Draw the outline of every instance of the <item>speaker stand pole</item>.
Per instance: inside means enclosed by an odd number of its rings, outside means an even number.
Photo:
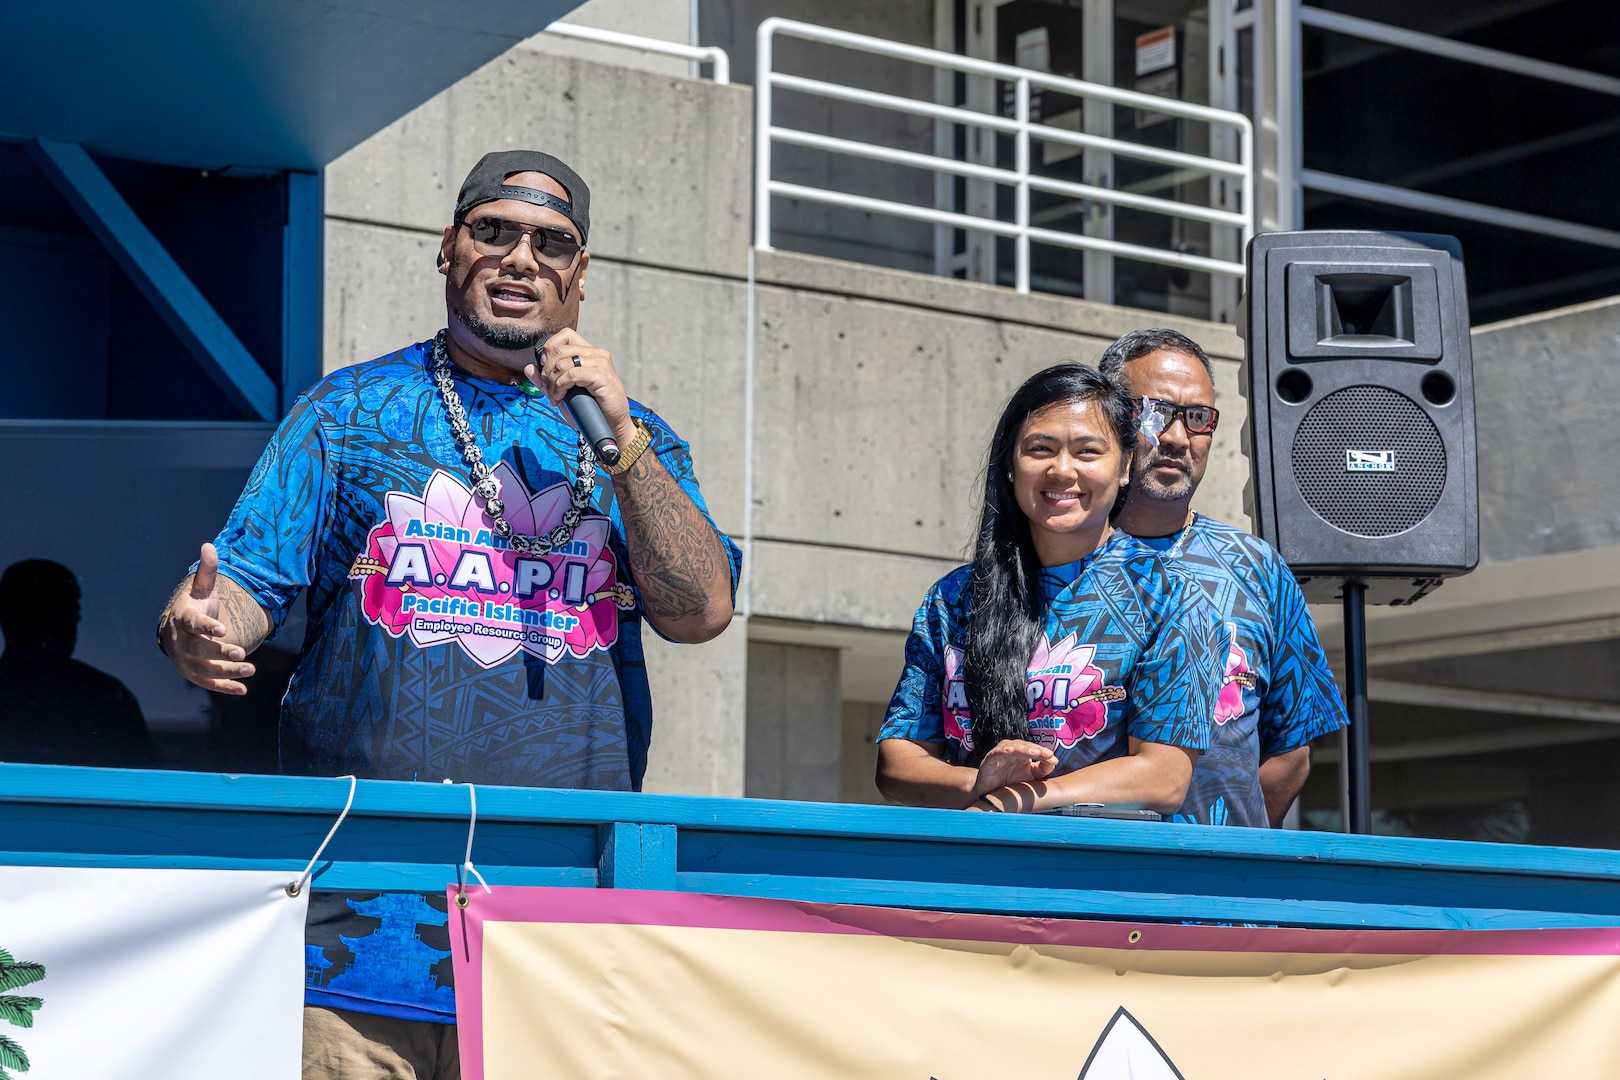
[[[1348,581],[1344,590],[1344,640],[1346,664],[1346,693],[1350,724],[1345,745],[1348,765],[1348,814],[1345,824],[1345,832],[1364,834],[1371,833],[1371,819],[1365,613],[1366,584],[1360,581]]]

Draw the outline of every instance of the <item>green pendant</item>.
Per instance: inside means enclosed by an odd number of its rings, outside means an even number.
[[[541,397],[545,396],[545,392],[526,379],[517,384],[519,390],[525,394],[532,397]]]

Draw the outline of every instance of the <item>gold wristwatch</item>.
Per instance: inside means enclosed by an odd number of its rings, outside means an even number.
[[[626,447],[622,448],[617,463],[613,465],[602,465],[610,475],[621,475],[628,471],[648,448],[652,439],[652,434],[649,428],[638,419],[634,422],[636,434]]]

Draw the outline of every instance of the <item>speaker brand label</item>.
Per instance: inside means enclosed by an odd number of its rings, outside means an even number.
[[[1375,471],[1390,472],[1395,471],[1394,451],[1388,450],[1376,451],[1354,450],[1346,449],[1346,471]]]

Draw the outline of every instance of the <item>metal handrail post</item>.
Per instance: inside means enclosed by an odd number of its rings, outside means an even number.
[[[1029,182],[1030,164],[1030,143],[1029,120],[1030,84],[1028,78],[1021,78],[1017,80],[1015,96],[1016,104],[1015,114],[1019,126],[1015,139],[1015,171],[1018,177],[1015,192],[1015,223],[1018,229],[1015,241],[1015,288],[1018,293],[1025,294],[1030,293],[1030,186]]]
[[[772,99],[772,47],[774,31],[783,20],[769,17],[759,25],[756,34],[756,68],[755,93],[756,114],[755,141],[755,247],[763,251],[772,251],[770,229],[771,197],[771,139],[770,135]]]
[[[1256,212],[1257,201],[1254,197],[1254,184],[1253,179],[1258,173],[1255,158],[1254,136],[1252,127],[1244,127],[1240,129],[1240,152],[1243,163],[1249,168],[1249,178],[1241,185],[1240,196],[1240,210],[1245,222],[1242,228],[1242,240],[1239,253],[1240,261],[1244,258],[1249,244],[1257,231]]]
[[[1302,190],[1300,184],[1302,126],[1301,29],[1298,0],[1275,0],[1276,31],[1275,53],[1277,92],[1277,211],[1279,228],[1286,230],[1303,229]]]

